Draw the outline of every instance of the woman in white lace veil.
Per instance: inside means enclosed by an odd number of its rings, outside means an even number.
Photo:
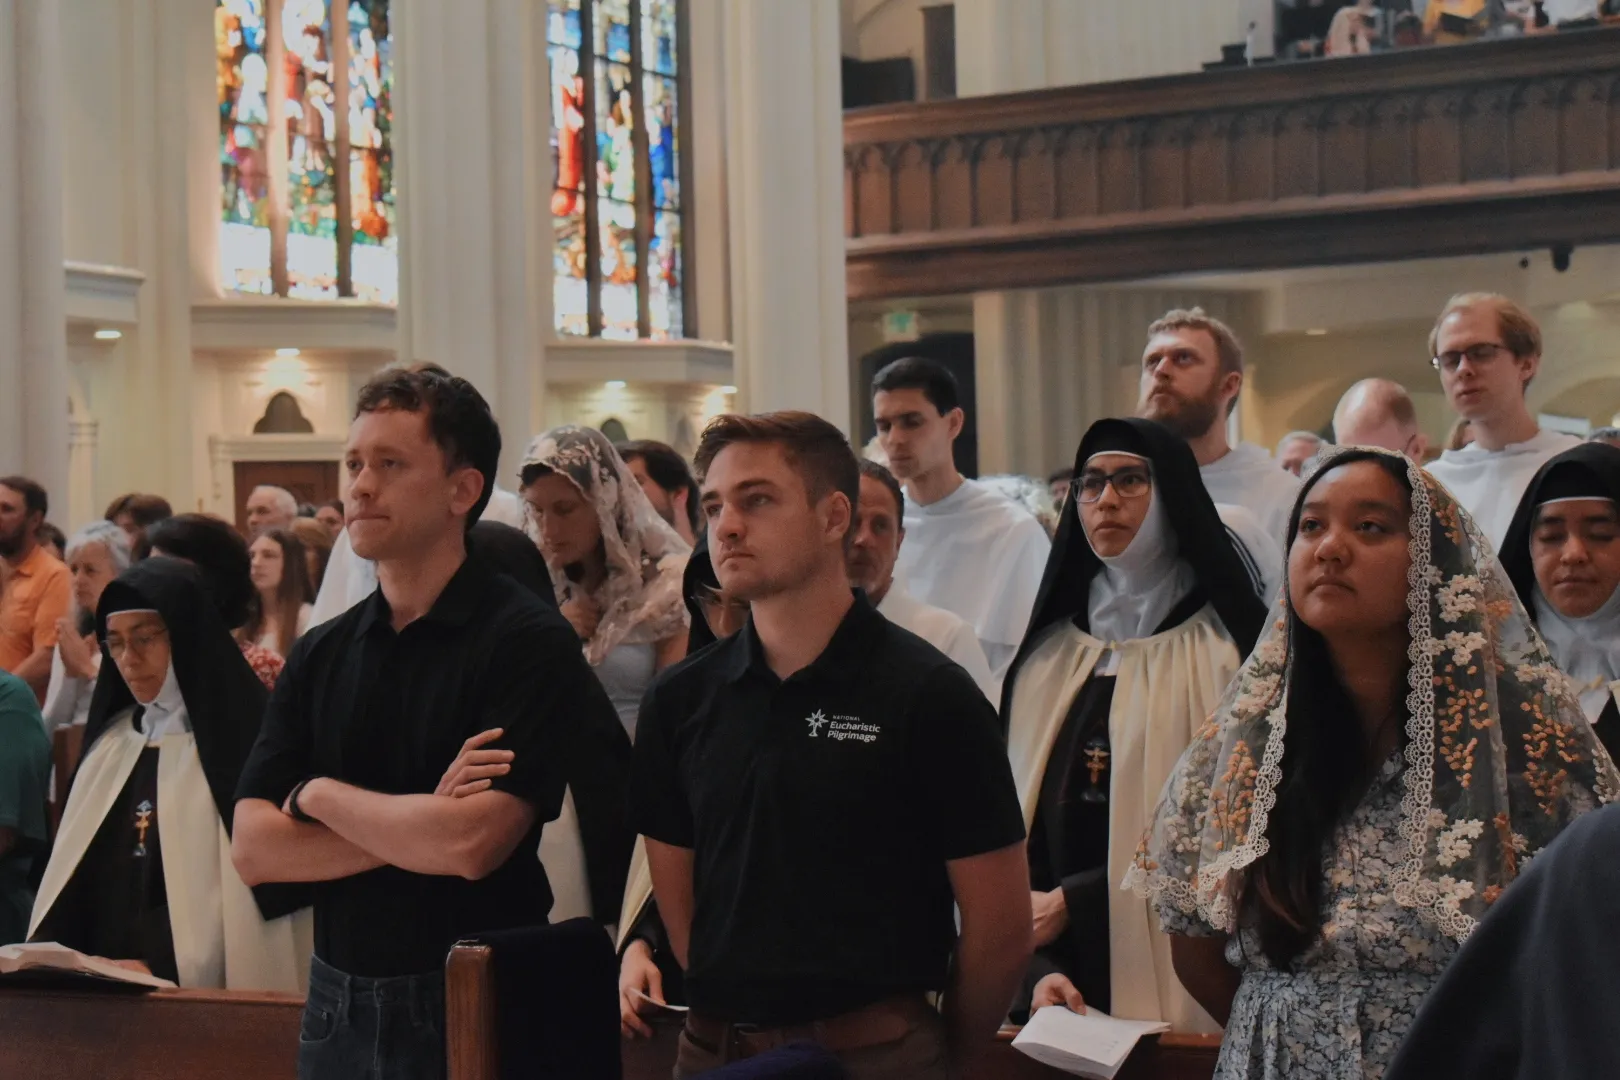
[[[684,656],[689,619],[682,591],[683,570],[691,549],[660,516],[609,440],[595,429],[564,425],[535,437],[525,453],[520,472],[526,529],[545,557],[560,608],[580,635],[587,660],[592,664],[632,737],[641,695],[655,673]]]
[[[1555,667],[1486,539],[1444,488],[1404,456],[1360,448],[1332,451],[1303,487],[1290,524],[1286,588],[1265,634],[1174,771],[1125,885],[1153,897],[1183,984],[1227,1028],[1216,1077],[1380,1077],[1427,992],[1478,920],[1525,864],[1573,819],[1620,794],[1620,775],[1595,737],[1565,676]]]

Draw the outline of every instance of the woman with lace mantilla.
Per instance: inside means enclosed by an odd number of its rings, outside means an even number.
[[[1328,458],[1303,487],[1290,524],[1284,603],[1222,702],[1178,764],[1124,886],[1154,896],[1181,982],[1227,1028],[1216,1075],[1223,1080],[1252,1077],[1381,1078],[1421,1002],[1483,913],[1530,859],[1575,818],[1620,793],[1620,779],[1480,531],[1446,491],[1406,458],[1353,447]]]
[[[690,548],[659,515],[609,440],[593,429],[565,425],[538,436],[526,451],[519,474],[526,513],[525,529],[538,543],[552,578],[559,607],[581,637],[584,651],[633,739],[641,697],[656,673],[685,656],[688,620],[681,584]]]

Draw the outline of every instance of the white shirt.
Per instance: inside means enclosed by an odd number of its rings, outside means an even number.
[[[1470,515],[1495,548],[1499,548],[1528,484],[1543,464],[1552,457],[1581,443],[1577,437],[1542,428],[1532,439],[1494,451],[1471,445],[1460,450],[1445,450],[1440,459],[1426,467],[1430,474],[1444,485]]]
[[[1000,681],[992,676],[988,662],[972,627],[958,616],[946,610],[921,603],[907,593],[899,582],[893,582],[876,610],[894,624],[922,638],[964,669],[980,687],[993,706],[999,709]]]
[[[370,595],[378,587],[375,564],[355,554],[345,527],[336,538],[309,622],[310,626],[320,625],[347,611]],[[516,528],[523,527],[524,513],[522,500],[512,493],[496,488],[480,520],[493,521]]]
[[[907,498],[903,522],[906,532],[896,567],[896,577],[917,601],[952,612],[972,626],[998,683],[1013,659],[1027,626],[1052,543],[1043,526],[1025,509],[974,480],[964,480],[955,492],[925,507]]]
[[[1250,575],[1259,577],[1260,601],[1269,608],[1278,598],[1283,581],[1284,559],[1280,537],[1274,538],[1262,525],[1257,517],[1245,507],[1217,502],[1216,510],[1235,541],[1234,547]]]
[[[1200,473],[1213,502],[1241,506],[1252,512],[1268,534],[1280,545],[1286,535],[1287,525],[1301,481],[1278,464],[1264,448],[1244,441],[1215,462],[1200,467]]]
[[[1545,0],[1543,7],[1549,21],[1549,25],[1556,26],[1563,23],[1599,19],[1601,12],[1600,0]]]

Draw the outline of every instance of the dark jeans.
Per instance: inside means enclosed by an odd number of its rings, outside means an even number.
[[[312,957],[309,992],[302,1018],[298,1062],[299,1080],[444,1080],[446,1073],[444,977],[441,972],[391,978],[352,977]]]

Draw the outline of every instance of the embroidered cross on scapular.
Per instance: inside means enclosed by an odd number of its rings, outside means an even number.
[[[1108,768],[1109,751],[1101,747],[1088,747],[1084,751],[1091,782],[1094,786],[1098,784],[1102,775]]]
[[[135,857],[144,857],[146,853],[145,837],[152,823],[153,806],[150,801],[144,800],[136,806],[135,824],[137,831],[137,846],[134,853]]]

